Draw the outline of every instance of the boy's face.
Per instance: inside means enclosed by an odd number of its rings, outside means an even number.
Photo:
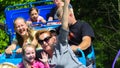
[[[27,29],[28,29],[27,25],[26,25],[24,20],[22,19],[17,19],[15,22],[15,29],[18,34],[22,36],[26,34],[27,34]]]
[[[36,10],[32,10],[30,14],[31,19],[35,22],[37,22],[37,20],[38,16],[39,16],[37,11]]]
[[[26,47],[25,51],[25,55],[24,56],[27,61],[31,63],[33,63],[35,59],[36,55],[35,49],[31,47]]]

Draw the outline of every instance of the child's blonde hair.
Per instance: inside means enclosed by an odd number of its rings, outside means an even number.
[[[0,64],[0,68],[19,68],[17,66],[12,63],[8,62],[3,62],[5,63]]]
[[[31,47],[35,49],[36,51],[36,47],[32,44],[27,44],[23,45],[22,50],[23,57],[25,53],[25,49],[28,47]]]
[[[22,49],[22,53],[24,66],[26,68],[31,68],[31,65],[29,65],[29,62],[25,60],[25,54],[26,52],[25,51],[27,47],[30,47],[34,49],[35,51],[36,47],[32,44],[27,44],[23,45]]]

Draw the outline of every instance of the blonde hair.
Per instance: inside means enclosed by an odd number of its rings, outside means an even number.
[[[22,51],[23,57],[25,54],[25,50],[27,47],[31,47],[34,48],[35,51],[36,47],[32,44],[25,44],[24,46],[23,44]]]
[[[31,66],[27,60],[25,58],[25,53],[26,53],[25,49],[28,47],[30,47],[34,49],[35,51],[36,47],[32,44],[25,44],[24,46],[23,44],[22,50],[23,62],[25,68],[31,68]],[[35,54],[36,54],[36,53],[35,52]]]
[[[14,25],[16,25],[16,21],[19,20],[23,20],[25,24],[26,24],[26,23],[25,19],[21,17],[17,17],[14,21]],[[15,26],[14,27],[15,29]]]
[[[8,62],[3,62],[5,63],[0,64],[0,68],[19,68],[17,66],[12,63]]]

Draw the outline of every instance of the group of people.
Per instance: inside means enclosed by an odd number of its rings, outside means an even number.
[[[12,51],[16,49],[17,54],[18,53],[22,53],[23,57],[21,58],[23,59],[21,63],[19,65],[18,63],[18,68],[93,68],[93,63],[88,60],[86,61],[88,62],[87,65],[82,64],[78,59],[79,54],[77,53],[77,49],[80,49],[84,51],[86,57],[91,51],[92,43],[92,42],[94,38],[94,33],[91,27],[88,23],[82,22],[78,20],[76,20],[72,7],[70,4],[70,0],[54,0],[54,1],[57,6],[57,7],[54,8],[54,14],[52,10],[52,15],[47,19],[50,21],[56,19],[56,17],[61,21],[61,25],[54,33],[48,30],[43,30],[35,31],[29,28],[28,26],[33,22],[41,22],[46,23],[46,21],[43,17],[39,16],[39,12],[38,9],[34,8],[31,8],[29,12],[30,16],[30,19],[27,21],[26,22],[23,18],[19,17],[14,20],[14,25],[16,33],[16,39],[14,39],[11,45],[6,48],[5,52],[8,54],[12,54]],[[42,51],[37,53],[36,52],[39,47],[43,50]],[[37,57],[37,54],[38,55],[42,56],[41,57]],[[16,47],[20,46],[19,47],[19,48]],[[36,60],[36,56],[37,58]]]

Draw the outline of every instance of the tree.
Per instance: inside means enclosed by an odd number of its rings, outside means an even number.
[[[120,39],[119,41],[120,37],[120,23],[118,17],[119,19],[118,15],[119,17],[118,8],[118,1],[116,0],[98,0],[100,1],[96,0],[73,0],[75,1],[70,3],[74,6],[73,7],[75,12],[75,14],[77,18],[85,21],[89,23],[93,28],[96,36],[93,44],[94,44],[95,51],[96,55],[96,60],[97,68],[110,68],[118,50],[120,49],[119,44],[120,46]],[[119,60],[118,62],[115,67],[120,66],[119,62],[120,62]]]
[[[120,12],[119,14],[120,10],[120,0],[118,0],[118,7],[119,19],[120,17]]]

